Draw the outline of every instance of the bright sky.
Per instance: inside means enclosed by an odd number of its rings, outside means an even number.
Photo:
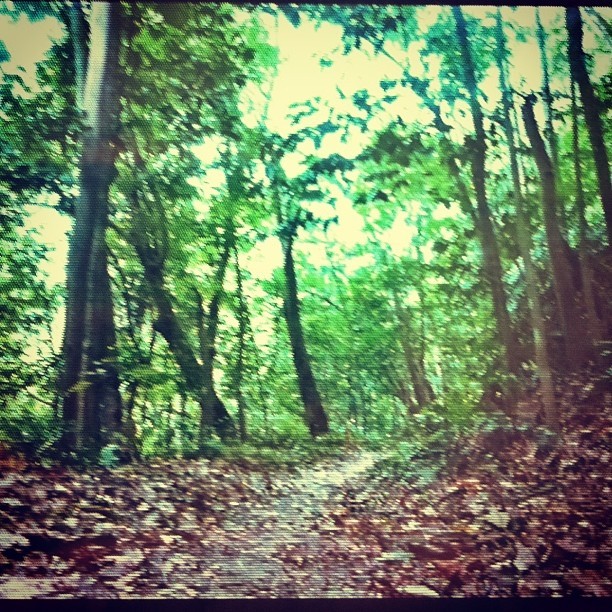
[[[370,56],[364,51],[353,51],[344,57],[341,53],[340,27],[326,24],[315,30],[314,24],[304,20],[299,28],[294,28],[281,14],[277,30],[275,17],[264,16],[272,44],[278,45],[282,62],[275,80],[268,112],[268,128],[285,136],[293,129],[288,118],[290,106],[319,96],[329,106],[340,112],[351,110],[350,96],[356,91],[365,89],[385,95],[379,87],[380,79],[398,79],[402,73],[400,67],[384,56]],[[23,15],[15,24],[6,15],[0,15],[0,36],[11,56],[11,60],[0,67],[4,72],[14,72],[23,65],[26,82],[32,85],[35,65],[50,47],[51,39],[61,36],[61,28],[55,20],[48,19],[31,24]],[[49,209],[32,205],[28,227],[38,228],[43,239],[54,251],[44,267],[52,284],[63,282],[67,251],[66,236],[71,221]],[[515,64],[510,81],[522,90],[538,90],[541,84],[540,61],[535,40],[530,36],[526,44],[510,39]],[[353,208],[348,198],[338,188],[334,194],[337,199],[335,211],[328,207],[327,216],[339,215],[339,225],[329,227],[327,237],[350,248],[363,240],[363,219]],[[421,108],[415,95],[408,89],[402,89],[397,100],[389,105],[372,127],[380,127],[391,117],[400,116],[408,123],[415,120],[425,123],[429,122],[429,113]],[[274,268],[281,266],[281,254],[278,241],[272,238],[261,243],[254,249],[245,263],[257,278],[269,278]],[[335,152],[351,157],[357,154],[372,136],[355,130],[346,144],[341,143],[337,133],[325,136],[318,154],[325,156]],[[398,216],[391,228],[380,236],[397,256],[406,253],[414,230],[409,217]],[[409,65],[412,73],[418,77],[426,69],[418,58],[420,43],[413,43],[406,52],[388,43],[385,48],[403,65]],[[298,243],[315,267],[328,262],[323,244],[315,244],[312,236]],[[505,18],[527,26],[535,24],[533,7],[521,7],[514,11],[504,10]],[[481,86],[489,98],[487,106],[492,109],[499,97],[496,71],[492,70]],[[216,146],[214,140],[197,149],[204,165],[214,160]],[[547,31],[563,9],[544,7],[541,11],[542,20]],[[219,169],[208,173],[206,191],[223,183],[223,174]],[[602,59],[600,54],[594,70],[598,76],[610,71],[609,56]],[[257,104],[255,92],[248,92],[254,107],[252,118],[246,117],[245,122],[256,122],[261,111],[261,101]],[[299,173],[300,154],[285,162],[285,169],[290,175]],[[423,26],[434,21],[440,8],[434,6],[421,13]],[[349,263],[347,273],[358,267],[372,265],[374,261],[366,256]],[[492,12],[492,7],[468,7],[464,11],[481,17]],[[470,130],[469,115],[462,119],[455,113],[452,121],[464,130]],[[588,27],[584,36],[587,50],[595,45]],[[309,119],[312,125],[327,119],[326,111]],[[429,76],[434,77],[439,63],[434,60],[428,66]],[[323,57],[333,58],[333,65],[322,68],[319,60]],[[607,12],[612,18],[612,9],[598,9],[605,16]],[[337,87],[348,97],[345,101],[340,98]],[[424,254],[428,260],[434,254],[430,251]],[[324,216],[324,206],[316,212]]]

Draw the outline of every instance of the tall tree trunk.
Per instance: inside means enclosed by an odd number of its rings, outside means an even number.
[[[158,317],[153,327],[164,337],[180,368],[188,389],[197,399],[201,409],[201,424],[200,441],[203,442],[210,429],[214,428],[223,438],[232,435],[234,430],[232,419],[225,407],[214,391],[212,377],[197,360],[174,310],[163,279],[163,263],[153,247],[136,240],[135,247],[144,269],[146,279],[158,312]]]
[[[284,312],[290,339],[294,363],[298,379],[298,383],[305,410],[305,420],[311,434],[314,437],[328,432],[328,421],[315,381],[306,347],[301,324],[297,284],[293,254],[293,246],[294,236],[290,235],[282,238],[286,287],[284,303]]]
[[[553,98],[550,86],[550,77],[548,61],[546,32],[542,25],[540,17],[540,8],[535,6],[536,24],[536,34],[540,53],[542,76],[542,96],[545,107],[545,124],[544,133],[549,146],[551,160],[555,179],[559,188],[558,193],[559,222],[564,236],[567,232],[567,223],[566,208],[563,199],[562,179],[559,170],[559,150],[558,139],[553,124]]]
[[[216,341],[221,301],[223,296],[223,287],[227,268],[234,241],[233,228],[227,227],[224,237],[223,250],[215,271],[213,293],[207,313],[205,311],[202,298],[200,294],[197,295],[199,306],[199,320],[198,327],[200,350],[200,358],[205,368],[210,369],[210,377],[212,378],[214,360],[216,353]]]
[[[544,411],[547,425],[557,431],[559,424],[558,408],[555,400],[552,373],[546,343],[545,327],[538,288],[537,273],[531,255],[532,243],[524,208],[524,203],[511,111],[513,104],[511,91],[508,86],[506,75],[506,59],[507,55],[506,38],[504,34],[500,7],[497,7],[497,59],[502,95],[504,129],[509,149],[512,180],[516,210],[517,240],[525,268],[526,290],[528,299],[534,345],[536,366],[541,388]]]
[[[237,250],[234,246],[234,254],[237,284],[238,310],[238,321],[239,325],[238,334],[238,351],[236,367],[235,388],[238,410],[239,433],[241,442],[247,441],[246,412],[242,386],[244,363],[245,342],[247,329],[247,312],[242,283],[242,274]]]
[[[596,96],[588,74],[583,47],[583,35],[581,14],[579,7],[566,7],[566,25],[568,33],[568,52],[570,68],[573,78],[579,87],[584,110],[585,119],[591,144],[597,175],[600,195],[607,227],[608,241],[612,247],[612,187],[608,154],[606,149],[603,125],[600,115],[600,103]]]
[[[213,406],[215,426],[227,435],[229,431],[224,432],[224,424],[229,416],[223,403],[216,393],[214,381],[214,363],[216,352],[216,340],[221,300],[223,296],[223,286],[228,263],[233,242],[233,232],[232,228],[226,228],[223,250],[216,271],[214,281],[214,293],[206,314],[202,298],[198,292],[198,327],[200,355],[203,372],[202,384],[205,395]],[[202,434],[209,424],[206,415],[202,413],[201,428]]]
[[[108,212],[108,193],[115,174],[115,155],[112,141],[116,138],[120,105],[116,88],[120,42],[120,4],[94,3],[91,14],[91,36],[84,93],[76,98],[82,100],[86,123],[81,156],[80,196],[75,211],[75,225],[70,239],[67,270],[66,317],[63,348],[64,368],[60,386],[64,398],[63,405],[64,433],[61,441],[64,450],[80,453],[89,450],[96,454],[121,428],[121,400],[118,390],[119,383],[114,361],[115,334],[112,298],[108,273],[105,235]],[[83,57],[76,66],[77,76],[83,69]],[[82,30],[76,28],[72,33],[77,37]]]
[[[81,111],[84,107],[85,86],[87,75],[88,53],[89,28],[86,21],[81,2],[75,1],[68,7],[68,26],[73,50],[74,60],[75,81],[76,99],[77,105]]]
[[[597,314],[595,303],[595,294],[593,278],[593,272],[589,258],[588,239],[588,227],[585,214],[586,205],[584,197],[582,177],[581,154],[580,149],[578,115],[576,96],[576,84],[572,77],[571,82],[572,135],[574,172],[576,193],[575,197],[579,228],[579,248],[580,266],[582,278],[582,288],[587,318],[587,327],[591,343],[595,346],[603,338],[602,325]]]
[[[440,107],[427,93],[428,82],[406,74],[406,77],[415,91],[421,96],[426,106],[434,116],[434,124],[441,136],[440,147],[445,164],[456,185],[461,210],[472,219],[479,239],[483,255],[482,272],[491,291],[497,336],[502,347],[504,364],[507,372],[515,372],[519,369],[518,340],[512,327],[507,307],[507,300],[502,278],[503,274],[498,246],[485,195],[484,206],[480,205],[475,209],[468,189],[462,177],[457,155],[447,134],[451,128],[442,118]]]
[[[164,284],[164,267],[168,243],[168,238],[162,206],[156,213],[156,228],[160,235],[157,244],[151,245],[139,227],[148,223],[141,204],[138,191],[131,193],[132,213],[131,241],[145,270],[145,279],[149,286],[159,315],[153,327],[165,339],[182,373],[189,392],[195,396],[201,408],[199,440],[202,445],[213,428],[223,439],[235,435],[234,421],[214,389],[214,348],[223,280],[231,243],[226,244],[215,280],[216,292],[210,306],[207,322],[201,297],[198,292],[198,333],[201,363],[199,363],[188,341],[186,333],[173,309],[168,291]],[[146,174],[145,164],[137,145],[135,137],[131,142],[136,168],[143,181]],[[155,196],[153,205],[159,206],[159,198]]]
[[[549,146],[552,165],[556,180],[559,180],[559,153],[558,140],[553,125],[553,98],[550,87],[550,77],[548,63],[548,57],[546,49],[546,34],[541,22],[540,13],[540,8],[535,6],[536,28],[536,33],[540,55],[541,68],[542,72],[542,98],[544,102],[545,110],[545,125],[544,132]]]
[[[400,340],[406,364],[410,377],[417,404],[420,410],[429,404],[433,399],[433,391],[427,379],[417,350],[412,346],[413,340],[412,327],[412,323],[409,311],[402,306],[398,293],[394,290],[393,294],[394,306],[400,329]]]
[[[498,333],[503,347],[505,363],[508,372],[515,373],[519,370],[520,361],[517,338],[513,329],[508,311],[506,294],[503,284],[503,270],[487,197],[485,180],[486,142],[482,110],[478,97],[478,90],[472,56],[468,41],[467,26],[461,9],[458,5],[452,7],[456,23],[456,29],[463,60],[464,81],[469,94],[471,111],[474,124],[475,134],[471,159],[473,183],[475,191],[484,262],[483,271],[491,287],[494,308],[498,329]]]
[[[537,125],[533,110],[534,96],[530,96],[525,102],[522,109],[525,126],[542,182],[542,201],[547,239],[553,273],[553,281],[564,342],[565,367],[578,368],[584,363],[588,354],[588,343],[585,337],[584,327],[576,301],[570,264],[565,255],[556,214],[557,205],[556,190],[552,165]]]

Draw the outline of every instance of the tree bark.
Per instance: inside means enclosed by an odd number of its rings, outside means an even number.
[[[603,339],[602,325],[597,314],[593,276],[593,272],[589,258],[588,241],[588,227],[585,214],[586,205],[584,197],[582,175],[581,156],[579,138],[578,114],[576,96],[576,84],[572,77],[571,82],[572,135],[573,160],[576,191],[575,195],[576,209],[578,215],[579,233],[579,249],[580,267],[582,278],[582,289],[587,318],[587,324],[590,340],[593,346]]]
[[[214,381],[214,363],[216,352],[215,348],[221,300],[223,295],[223,286],[228,263],[233,242],[233,230],[229,223],[224,238],[223,250],[216,270],[214,282],[214,293],[206,314],[201,296],[198,292],[198,326],[200,357],[204,374],[202,381],[206,396],[210,399],[215,414],[213,422],[218,429],[219,433],[224,435],[233,434],[233,424],[228,430],[224,425],[230,416],[221,400],[216,393]],[[202,412],[201,429],[202,433],[209,425],[206,416]]]
[[[530,96],[522,107],[524,123],[541,179],[542,187],[542,202],[548,246],[553,273],[553,281],[564,342],[565,367],[579,368],[587,358],[588,351],[584,327],[574,296],[575,292],[573,284],[571,266],[564,253],[562,237],[560,233],[556,214],[557,204],[556,190],[552,165],[537,125],[533,110],[534,97]]]
[[[234,254],[237,284],[238,310],[238,320],[239,324],[238,335],[238,351],[236,367],[235,386],[236,397],[238,408],[239,433],[241,442],[247,441],[246,410],[242,388],[244,361],[245,343],[247,328],[247,312],[243,289],[241,272],[237,249],[234,246]]]
[[[457,34],[463,60],[464,81],[469,94],[469,99],[475,132],[471,159],[473,183],[475,191],[484,262],[483,270],[486,279],[491,287],[493,303],[499,336],[503,347],[507,371],[514,374],[518,371],[520,363],[518,341],[512,327],[507,305],[507,298],[503,283],[503,270],[486,192],[486,140],[482,110],[478,97],[478,90],[472,56],[468,40],[467,28],[461,8],[453,5],[452,9],[455,17]]]
[[[202,299],[198,293],[198,324],[200,347],[200,352],[202,365],[198,364],[201,369],[201,386],[206,405],[212,407],[212,422],[211,420],[209,410],[202,411],[200,425],[201,436],[202,442],[206,436],[206,431],[212,424],[222,437],[233,435],[234,429],[230,415],[216,392],[214,381],[214,357],[216,352],[214,347],[216,333],[218,312],[206,316]],[[214,315],[214,324],[211,320]]]
[[[553,98],[550,87],[550,79],[548,63],[548,58],[546,50],[546,34],[541,22],[539,7],[535,6],[536,26],[536,32],[540,56],[542,75],[542,96],[545,107],[545,127],[544,132],[549,145],[552,164],[556,179],[559,179],[558,171],[559,165],[558,142],[553,125]]]
[[[73,2],[68,9],[68,24],[74,57],[76,100],[78,108],[83,110],[84,104],[85,84],[87,75],[88,53],[88,47],[87,43],[89,36],[88,25],[85,19],[81,2]]]
[[[163,336],[175,358],[184,378],[188,389],[197,399],[201,409],[201,422],[200,441],[203,442],[212,427],[223,437],[232,436],[234,427],[231,417],[215,392],[212,377],[212,370],[208,371],[197,360],[174,310],[163,279],[163,263],[154,248],[141,241],[135,241],[135,247],[144,268],[145,276],[158,312],[158,317],[154,325],[155,330]]]
[[[310,358],[307,352],[301,324],[297,284],[293,254],[293,247],[294,235],[281,238],[283,250],[286,287],[284,303],[284,312],[290,339],[294,363],[296,370],[300,392],[305,410],[305,420],[311,434],[314,437],[329,432],[328,421],[316,384],[310,363]]]
[[[90,51],[83,93],[77,95],[77,100],[82,100],[86,123],[81,156],[80,196],[75,209],[75,225],[70,239],[67,270],[66,316],[63,349],[64,367],[60,388],[64,398],[63,405],[64,433],[62,439],[62,449],[73,452],[97,452],[121,429],[121,400],[118,390],[119,383],[114,361],[115,334],[112,298],[108,273],[105,237],[108,213],[108,193],[115,174],[115,155],[113,143],[117,133],[120,104],[116,89],[120,40],[120,4],[96,3],[92,6]],[[81,30],[76,28],[71,35],[79,37]],[[82,58],[76,74],[83,69]]]
[[[583,105],[585,118],[591,144],[597,175],[600,196],[604,212],[608,237],[608,243],[612,246],[612,184],[610,176],[609,160],[605,143],[603,123],[600,116],[600,103],[596,96],[588,74],[583,47],[583,35],[581,14],[579,7],[566,7],[566,25],[568,33],[568,54],[571,73],[579,88]]]
[[[500,86],[502,93],[503,117],[504,129],[509,149],[512,180],[516,211],[517,238],[525,270],[526,291],[528,300],[535,354],[536,367],[541,386],[542,400],[547,426],[556,431],[559,426],[558,407],[555,400],[552,374],[546,341],[545,327],[538,288],[537,272],[531,256],[532,243],[524,208],[523,193],[519,170],[518,159],[511,113],[513,105],[512,94],[506,79],[506,58],[507,54],[506,39],[504,34],[500,7],[497,7],[497,61],[500,78]]]

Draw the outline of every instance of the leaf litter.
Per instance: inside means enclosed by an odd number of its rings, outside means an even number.
[[[515,429],[509,441],[492,448],[480,433],[462,441],[433,479],[385,472],[385,457],[378,452],[351,451],[342,459],[327,459],[299,470],[234,464],[221,460],[172,460],[84,471],[57,465],[49,467],[26,461],[0,462],[0,598],[64,598],[333,597],[538,596],[612,596],[612,546],[609,516],[611,407],[610,394],[588,395],[587,384],[573,384],[562,398],[565,416],[559,445],[543,454],[534,431]]]

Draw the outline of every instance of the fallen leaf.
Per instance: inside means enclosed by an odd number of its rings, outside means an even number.
[[[496,526],[501,529],[507,528],[511,518],[509,514],[505,511],[493,509],[483,517],[484,520]]]
[[[398,562],[407,562],[414,558],[414,555],[408,552],[400,551],[389,551],[381,554],[375,561]]]
[[[518,540],[515,545],[517,554],[513,562],[514,566],[520,571],[523,572],[525,571],[537,563],[536,557],[533,554],[530,549],[529,549],[520,542]]]
[[[403,594],[409,595],[420,596],[432,596],[437,597],[438,593],[432,589],[424,585],[412,585],[408,586],[403,586],[397,587],[397,590]]]

